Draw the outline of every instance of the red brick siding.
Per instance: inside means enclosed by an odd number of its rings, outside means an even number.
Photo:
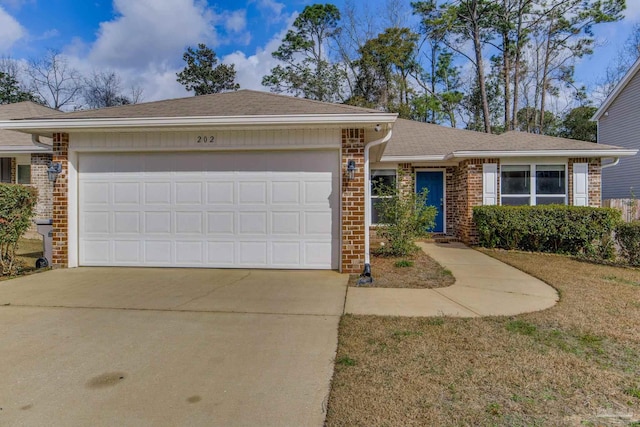
[[[602,189],[601,170],[601,158],[570,158],[568,162],[568,204],[573,206],[573,163],[589,163],[588,172],[589,207],[601,207],[601,193]]]
[[[53,245],[52,264],[53,268],[64,268],[68,267],[68,159],[69,135],[65,133],[57,133],[53,135],[53,152],[52,161],[62,163],[62,173],[58,175],[57,179],[53,186],[53,202],[52,206],[53,226]]]
[[[16,182],[17,184],[17,161],[15,157],[12,157],[11,160],[11,183],[15,184]]]
[[[341,272],[348,273],[354,273],[361,272],[364,266],[365,252],[365,195],[364,158],[365,136],[364,129],[342,129],[342,154],[341,165],[343,174],[342,183],[342,206],[341,225],[342,233],[341,256]],[[356,172],[351,180],[346,173],[348,160],[354,160],[356,164]]]

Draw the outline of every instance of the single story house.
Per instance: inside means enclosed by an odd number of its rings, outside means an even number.
[[[604,141],[623,148],[640,149],[640,59],[638,59],[617,85],[593,116],[592,120],[597,121],[598,142]],[[637,198],[640,193],[640,156],[636,156],[628,158],[621,159],[619,165],[614,168],[603,171],[602,178],[602,185],[603,199],[626,199]]]
[[[36,218],[50,218],[52,214],[52,187],[47,178],[47,171],[52,158],[52,139],[15,131],[0,129],[0,182],[7,183],[28,185],[36,187],[38,191],[38,203],[36,207]],[[0,120],[19,119],[47,115],[58,115],[63,114],[47,107],[28,101],[17,103],[0,105]]]
[[[63,115],[0,122],[0,127],[53,139],[53,162],[62,168],[53,186],[54,251],[52,263],[56,267],[97,266],[150,266],[305,269],[334,269],[350,273],[360,272],[369,260],[370,231],[376,219],[374,181],[395,182],[407,189],[430,188],[430,202],[441,209],[435,232],[455,236],[466,242],[474,242],[472,207],[484,204],[561,204],[600,206],[601,169],[621,157],[635,155],[637,150],[515,132],[491,135],[398,119],[395,114],[343,105],[325,103],[255,91],[242,91],[67,113]],[[408,176],[396,175],[398,170],[412,172]]]

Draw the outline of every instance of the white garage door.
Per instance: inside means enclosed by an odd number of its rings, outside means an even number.
[[[339,153],[335,151],[223,153],[219,152],[175,153],[80,154],[79,161],[79,260],[83,266],[149,266],[333,269],[339,268]]]

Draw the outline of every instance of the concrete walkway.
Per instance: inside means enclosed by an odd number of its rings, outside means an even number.
[[[420,247],[431,257],[444,267],[450,270],[456,279],[456,284],[445,288],[429,289],[402,289],[354,287],[348,288],[345,309],[345,313],[365,315],[409,316],[439,316],[472,317],[503,315],[510,315],[543,310],[555,305],[559,298],[557,291],[543,282],[517,269],[459,243],[436,244],[432,243],[419,243]]]

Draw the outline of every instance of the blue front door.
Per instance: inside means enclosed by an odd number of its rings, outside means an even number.
[[[444,233],[444,172],[440,171],[428,172],[416,172],[416,191],[421,192],[425,187],[428,191],[427,200],[426,204],[429,206],[435,206],[437,209],[437,215],[435,221],[435,227],[428,231],[439,233]]]

